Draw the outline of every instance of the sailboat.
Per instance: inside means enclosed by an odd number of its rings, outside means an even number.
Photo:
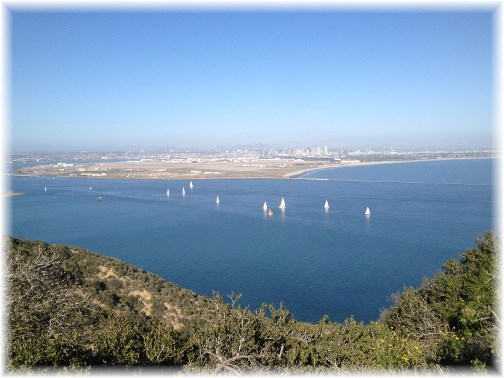
[[[192,180],[189,185],[190,190],[192,190],[193,189],[193,185]]]
[[[271,209],[268,209],[267,215],[270,217],[274,216],[273,215],[273,213]]]
[[[47,187],[46,188],[45,186],[44,191],[47,192]]]
[[[185,188],[183,187],[182,191],[182,195],[185,196],[186,192],[185,193]]]
[[[281,202],[279,206],[280,209],[285,209],[286,207],[285,201],[282,197]]]
[[[166,194],[169,198],[170,195],[170,191],[171,190],[167,189]]]
[[[263,206],[263,210],[266,211],[268,210],[268,207],[266,201],[265,201]]]
[[[366,216],[370,216],[371,214],[369,207],[367,207],[365,213]]]
[[[326,199],[324,207],[325,209],[329,209],[329,205],[327,200]]]
[[[217,196],[216,199],[216,204],[219,204],[220,202],[219,196]]]

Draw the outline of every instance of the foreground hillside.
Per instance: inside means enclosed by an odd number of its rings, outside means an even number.
[[[449,260],[443,265],[442,272],[427,280],[417,289],[411,288],[393,296],[393,306],[384,312],[379,321],[368,324],[359,323],[351,318],[342,323],[333,323],[325,316],[316,324],[297,322],[287,308],[265,305],[253,311],[239,306],[239,295],[230,294],[226,300],[217,294],[212,298],[206,298],[167,282],[154,275],[117,260],[98,255],[82,249],[7,237],[6,242],[8,287],[6,301],[9,324],[8,369],[102,366],[149,366],[182,368],[186,371],[223,372],[238,373],[253,370],[300,372],[326,371],[331,372],[443,369],[456,367],[491,368],[497,365],[496,266],[497,242],[492,232],[477,239],[477,247],[463,252],[460,260]]]

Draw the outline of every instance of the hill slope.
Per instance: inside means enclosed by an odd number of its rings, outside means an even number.
[[[71,247],[60,245],[52,245],[42,242],[10,238],[8,242],[11,251],[16,252],[12,256],[17,258],[11,262],[26,263],[30,260],[38,261],[51,259],[73,277],[74,284],[85,286],[92,298],[92,302],[105,311],[118,310],[132,311],[163,322],[168,326],[179,329],[192,320],[205,317],[204,310],[209,308],[209,299],[177,286],[164,280],[157,276],[119,260],[96,254],[81,248]]]
[[[77,248],[12,238],[6,238],[8,272],[7,313],[10,326],[8,360],[10,368],[32,368],[36,366],[144,366],[148,365],[173,366],[216,372],[239,372],[261,369],[277,371],[326,371],[339,372],[392,369],[438,369],[442,366],[495,366],[497,353],[495,299],[497,242],[491,232],[477,240],[477,247],[463,252],[461,260],[449,260],[443,266],[443,271],[428,279],[418,289],[408,288],[401,294],[394,295],[394,305],[382,314],[380,321],[365,324],[349,319],[342,323],[332,323],[326,316],[318,324],[298,323],[287,309],[266,304],[254,311],[239,306],[239,295],[230,295],[228,302],[218,295],[213,298],[203,297],[126,263]]]

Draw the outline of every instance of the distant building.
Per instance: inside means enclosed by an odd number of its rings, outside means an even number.
[[[324,148],[324,155],[329,155],[328,147],[327,144]]]
[[[270,157],[277,156],[278,154],[276,150],[274,149],[269,149],[267,154],[269,158]]]

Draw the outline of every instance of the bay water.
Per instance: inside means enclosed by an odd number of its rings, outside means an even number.
[[[476,159],[416,162],[336,168],[309,172],[297,180],[250,179],[246,180],[193,180],[194,188],[189,190],[189,181],[135,180],[11,176],[9,190],[25,194],[9,197],[8,228],[13,236],[83,247],[104,255],[117,258],[158,275],[169,281],[203,295],[212,295],[213,290],[225,295],[231,292],[243,293],[242,304],[257,308],[263,303],[284,304],[297,320],[315,322],[327,314],[331,320],[342,321],[350,316],[366,322],[379,319],[380,311],[391,305],[390,295],[408,286],[419,286],[424,278],[439,271],[443,262],[474,246],[477,235],[495,227],[493,201],[496,185],[493,181],[494,159]],[[275,214],[269,218],[261,208],[266,201]],[[283,213],[277,208],[283,196],[287,207]],[[365,207],[370,207],[371,217],[364,216]],[[326,199],[331,207],[327,212],[323,207]]]

